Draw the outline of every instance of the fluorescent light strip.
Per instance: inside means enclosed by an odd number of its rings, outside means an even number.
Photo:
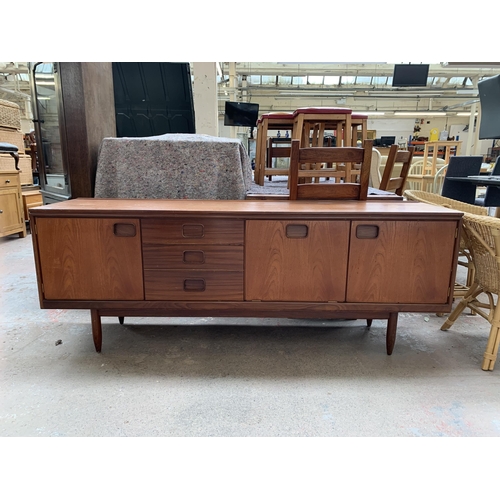
[[[446,116],[446,112],[440,112],[424,111],[422,112],[395,112],[394,115],[405,116]]]

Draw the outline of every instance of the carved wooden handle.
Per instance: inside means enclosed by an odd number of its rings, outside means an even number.
[[[308,226],[304,224],[288,224],[286,227],[286,237],[289,238],[306,238],[308,235]]]
[[[206,287],[205,280],[200,278],[201,279],[188,279],[184,280],[184,291],[189,292],[193,291],[194,292],[204,292]]]
[[[205,255],[204,251],[198,250],[194,250],[190,251],[184,251],[183,254],[183,262],[187,264],[201,264],[205,263]]]
[[[358,225],[356,228],[356,237],[359,239],[375,239],[378,237],[379,231],[379,227],[376,225]]]
[[[184,224],[182,227],[182,233],[183,237],[190,238],[200,238],[204,237],[204,226],[201,224]]]
[[[114,226],[113,231],[115,236],[122,237],[134,237],[136,234],[136,228],[134,224],[128,223],[115,223]]]

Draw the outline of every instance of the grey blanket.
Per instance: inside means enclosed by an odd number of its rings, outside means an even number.
[[[174,199],[244,199],[251,184],[251,167],[248,155],[240,140],[193,134],[166,134],[158,136],[137,138],[105,138],[101,144],[98,159],[95,188],[95,198],[151,198]]]

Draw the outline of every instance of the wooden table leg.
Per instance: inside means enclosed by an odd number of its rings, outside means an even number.
[[[92,333],[96,352],[100,353],[102,345],[102,331],[101,318],[97,309],[91,309],[91,313]]]
[[[122,325],[124,324],[124,318],[123,316],[119,316],[118,319],[119,319],[119,323]]]
[[[396,338],[397,323],[398,317],[398,313],[390,313],[387,324],[386,341],[386,345],[387,355],[391,355],[393,350]]]

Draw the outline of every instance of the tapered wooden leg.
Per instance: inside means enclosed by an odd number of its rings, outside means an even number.
[[[367,319],[366,322],[367,322],[367,326],[370,327],[371,327],[372,323],[373,320],[371,319]]]
[[[387,324],[386,341],[386,345],[387,355],[391,355],[393,350],[396,338],[397,323],[398,317],[398,313],[390,313]]]
[[[91,309],[91,313],[92,333],[96,352],[101,352],[102,342],[102,330],[101,319],[99,313],[97,309]]]
[[[124,318],[125,317],[121,316],[119,318],[118,316],[119,322],[122,326],[124,323]]]

